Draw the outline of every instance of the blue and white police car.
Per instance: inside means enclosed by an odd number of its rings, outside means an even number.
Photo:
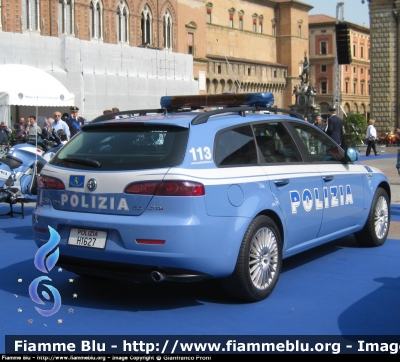
[[[252,93],[199,96],[162,97],[160,109],[124,111],[99,117],[83,127],[81,132],[69,141],[42,170],[38,182],[38,202],[33,214],[34,239],[39,248],[49,240],[49,226],[60,234],[58,265],[77,274],[110,277],[128,277],[133,280],[184,281],[219,278],[225,290],[235,298],[248,301],[259,301],[270,295],[278,280],[282,264],[282,259],[352,233],[362,246],[379,246],[385,242],[389,230],[391,190],[387,177],[378,169],[357,163],[357,152],[353,149],[343,150],[323,132],[285,110],[273,108],[274,98],[271,93]]]

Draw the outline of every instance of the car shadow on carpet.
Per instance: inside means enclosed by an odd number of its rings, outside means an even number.
[[[62,298],[63,305],[69,305],[75,307],[87,307],[107,310],[112,309],[131,311],[147,311],[171,309],[197,305],[204,303],[233,304],[243,304],[243,301],[233,299],[226,295],[222,288],[219,280],[211,279],[198,282],[174,282],[164,281],[160,283],[153,282],[141,283],[136,283],[129,281],[95,277],[82,277],[55,266],[47,275],[51,280],[51,285],[58,290]],[[29,298],[29,285],[34,279],[44,275],[34,267],[34,256],[32,259],[16,263],[0,269],[1,289],[7,292]],[[335,243],[329,243],[284,260],[282,269],[282,273],[298,268],[308,263],[339,250],[344,241],[340,239]],[[80,296],[76,299],[74,295]]]

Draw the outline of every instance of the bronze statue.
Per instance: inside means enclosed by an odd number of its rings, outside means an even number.
[[[307,85],[309,81],[309,62],[306,55],[306,51],[305,53],[303,66],[303,70],[300,76],[301,81],[301,85]],[[306,76],[305,77],[305,78],[302,77]]]
[[[296,100],[296,104],[297,103],[299,88],[297,85],[295,85],[293,91],[293,95],[295,95]]]

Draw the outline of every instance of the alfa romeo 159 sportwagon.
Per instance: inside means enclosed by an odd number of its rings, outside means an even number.
[[[388,180],[378,169],[357,163],[357,152],[351,148],[344,150],[323,132],[287,111],[272,107],[274,100],[272,93],[252,93],[202,96],[162,97],[160,109],[124,111],[99,117],[83,127],[81,132],[69,141],[41,171],[38,181],[38,202],[33,214],[34,237],[38,247],[49,241],[49,226],[60,235],[58,265],[77,274],[110,277],[127,277],[137,281],[146,280],[195,281],[207,278],[218,278],[227,292],[233,297],[248,301],[260,301],[270,294],[278,281],[283,259],[351,233],[362,246],[379,246],[385,242],[389,230],[391,190]]]

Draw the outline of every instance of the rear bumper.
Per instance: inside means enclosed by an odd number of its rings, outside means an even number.
[[[169,276],[176,275],[179,281],[183,275],[192,276],[187,279],[214,277],[224,277],[230,275],[234,270],[243,236],[251,220],[247,218],[237,217],[211,217],[202,212],[182,218],[172,217],[165,215],[156,217],[154,213],[146,213],[139,216],[119,216],[91,214],[74,212],[58,211],[48,205],[35,208],[33,215],[34,239],[39,248],[49,240],[48,225],[60,234],[58,265],[68,270],[83,274],[124,277],[135,276],[148,278],[151,271],[158,271]],[[105,249],[98,249],[79,246],[72,246],[67,244],[71,228],[82,228],[96,230],[104,230],[108,232]],[[136,239],[165,240],[163,245],[138,244]]]

